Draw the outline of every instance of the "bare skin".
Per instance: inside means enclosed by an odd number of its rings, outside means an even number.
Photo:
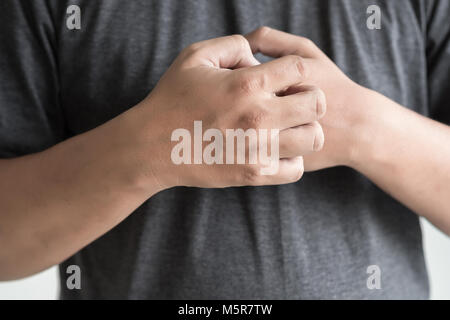
[[[46,151],[20,158],[0,161],[0,242],[9,244],[0,254],[0,280],[20,278],[62,261],[118,224],[147,199],[159,191],[175,186],[222,187],[244,185],[274,185],[297,181],[303,173],[303,157],[306,171],[344,165],[359,171],[409,208],[428,219],[444,232],[450,235],[450,162],[449,127],[416,114],[381,95],[358,85],[345,76],[334,63],[309,40],[266,28],[262,28],[247,36],[253,53],[259,51],[270,56],[282,58],[261,66],[253,57],[247,43],[238,35],[196,44],[183,51],[147,99],[124,114],[89,132],[64,142]],[[208,128],[280,128],[280,172],[273,176],[260,176],[258,165],[214,166],[198,165],[188,168],[173,165],[170,160],[170,132],[176,128],[190,128],[193,121],[201,119]],[[324,117],[325,104],[324,93],[329,103]]]
[[[380,94],[358,85],[345,76],[339,68],[310,40],[266,27],[262,27],[247,36],[253,51],[274,57],[296,54],[305,58],[306,73],[310,75],[306,84],[318,86],[325,92],[328,103],[327,115],[321,121],[326,138],[323,150],[305,157],[305,171],[319,170],[330,167],[344,165],[361,172],[386,192],[418,214],[426,218],[449,236],[450,233],[450,127],[422,116],[400,105]],[[296,86],[289,89],[290,94],[297,91]]]
[[[284,184],[298,181],[303,173],[303,155],[320,150],[324,141],[323,131],[318,121],[326,112],[325,94],[315,86],[300,86],[306,81],[301,58],[297,56],[287,56],[261,66],[255,59],[244,36],[230,36],[193,44],[182,52],[146,99],[120,116],[93,130],[63,142],[43,152],[13,159],[0,160],[0,243],[5,244],[0,251],[0,280],[16,279],[35,273],[64,260],[121,222],[140,205],[159,191],[176,186],[193,186],[214,188],[231,186]],[[171,132],[178,128],[191,128],[194,120],[203,120],[204,126],[224,130],[230,128],[253,128],[280,129],[280,157],[279,172],[274,175],[261,175],[261,165],[206,165],[178,166],[171,162]],[[298,93],[288,96],[277,96],[278,92],[300,84]]]

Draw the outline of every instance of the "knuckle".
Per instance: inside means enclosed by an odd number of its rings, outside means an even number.
[[[261,176],[260,167],[259,165],[246,165],[242,173],[242,181],[244,185],[248,185],[252,186],[257,185],[260,183]]]
[[[255,32],[257,37],[260,38],[264,38],[272,29],[270,27],[266,26],[260,26]]]
[[[247,112],[246,112],[241,116],[239,121],[241,126],[245,129],[254,128],[252,129],[257,129],[261,127],[263,123],[267,116],[267,111],[265,110],[261,107],[257,107]]]
[[[302,45],[308,48],[313,49],[317,46],[315,44],[311,39],[304,37],[300,37],[300,39],[302,43]]]
[[[184,56],[189,57],[197,54],[201,51],[202,47],[203,46],[199,43],[194,43],[186,47],[183,51]]]
[[[288,59],[289,59],[290,63],[296,67],[301,77],[305,77],[306,73],[306,66],[305,61],[301,56],[295,55],[290,55],[285,58]]]
[[[230,38],[239,46],[244,49],[245,49],[249,48],[249,44],[247,40],[243,35],[239,34],[235,34],[230,36]]]
[[[258,77],[249,73],[241,73],[236,79],[235,84],[235,88],[237,88],[240,93],[246,95],[252,94],[256,91],[260,90],[264,85],[265,79],[264,81],[264,77]]]

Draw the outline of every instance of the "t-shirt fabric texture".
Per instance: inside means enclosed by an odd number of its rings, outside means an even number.
[[[2,0],[0,4],[0,157],[9,158],[40,151],[68,138],[94,128],[137,104],[147,95],[181,50],[192,42],[238,33],[243,34],[265,25],[310,38],[349,76],[358,83],[381,93],[410,109],[448,124],[450,120],[450,78],[450,1],[399,0],[395,1],[369,0],[318,1],[240,0],[129,1],[111,0],[30,1]],[[429,291],[418,216],[388,195],[359,173],[344,166],[307,174],[297,183],[279,186],[210,189],[177,187],[158,193],[142,205],[123,222],[60,265],[62,299],[348,299],[427,299]],[[66,284],[66,267],[73,264],[81,267],[81,290],[68,290]],[[66,24],[68,6],[77,4],[81,10],[81,29],[69,30]],[[375,4],[381,8],[381,29],[370,30],[366,24],[368,7]],[[369,289],[367,267],[377,265],[381,271],[381,289]]]

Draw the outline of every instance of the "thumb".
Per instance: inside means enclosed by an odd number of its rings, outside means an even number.
[[[190,46],[190,50],[193,50],[202,63],[214,67],[221,68],[234,69],[254,66],[260,64],[253,54],[248,41],[243,35],[232,35],[231,36],[227,36],[203,41],[196,43]]]

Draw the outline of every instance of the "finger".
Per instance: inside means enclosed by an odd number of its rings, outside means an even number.
[[[272,162],[270,166],[253,166],[241,167],[240,170],[231,170],[228,175],[235,176],[237,181],[241,181],[237,185],[257,186],[270,185],[276,185],[290,183],[298,181],[303,176],[304,168],[303,157],[295,157],[287,159],[278,159]]]
[[[271,93],[276,93],[286,89],[291,86],[297,85],[305,81],[307,74],[307,67],[308,61],[298,56],[290,55],[262,64],[241,70],[237,70],[240,75],[244,74],[254,82],[258,82],[258,86]]]
[[[207,40],[195,43],[186,48],[186,54],[194,59],[195,62],[214,67],[230,69],[248,67],[258,65],[259,63],[252,53],[250,46],[246,38],[241,35],[233,35],[224,37]]]
[[[306,58],[312,58],[321,54],[321,52],[313,42],[309,39],[284,32],[267,27],[260,27],[254,31],[246,35],[245,35],[251,47],[253,53],[257,53],[259,52],[265,55],[273,57],[279,57],[287,55],[299,55]]]
[[[278,185],[292,183],[298,181],[302,176],[304,172],[304,166],[302,157],[294,157],[287,159],[280,159],[278,162],[278,169],[275,174],[269,175],[261,176],[261,185]]]
[[[313,122],[313,123],[300,126],[295,128],[291,128],[281,131],[279,135],[279,146],[280,158],[289,158],[306,155],[318,151],[322,149],[324,142],[324,136],[322,128],[318,122]]]
[[[306,124],[316,121],[323,117],[326,111],[326,100],[324,92],[318,88],[313,86],[296,86],[297,93],[279,97],[277,96],[269,99],[269,118],[271,122],[271,126],[281,130]]]

